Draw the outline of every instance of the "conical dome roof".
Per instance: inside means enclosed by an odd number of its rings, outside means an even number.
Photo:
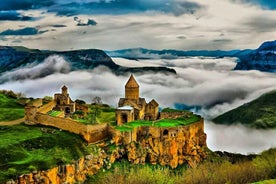
[[[131,75],[128,81],[125,86],[127,88],[138,88],[139,86],[133,75]]]
[[[68,89],[67,86],[63,85],[62,89],[64,90]]]

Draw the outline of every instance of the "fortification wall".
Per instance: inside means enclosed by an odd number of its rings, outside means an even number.
[[[85,125],[83,124],[70,119],[67,119],[59,117],[53,117],[46,114],[38,113],[37,112],[35,119],[37,124],[45,125],[46,126],[50,126],[54,127],[80,135],[89,143],[93,143],[106,139],[108,136],[108,131],[107,124],[91,125]]]
[[[51,126],[64,130],[77,134],[79,134],[82,132],[86,132],[87,130],[86,125],[82,124],[70,119],[68,119],[57,117],[53,117],[46,114],[38,113],[37,113],[36,117],[37,123],[47,126]]]
[[[173,119],[183,116],[187,115],[187,117],[190,113],[191,115],[191,112],[187,112],[183,111],[185,112],[160,112],[160,119]]]
[[[31,106],[40,107],[43,105],[42,99],[40,98],[36,99],[35,99],[31,102],[30,103]]]
[[[51,110],[56,106],[56,102],[54,101],[52,101],[48,103],[39,108],[38,107],[38,112],[43,113],[45,114]]]
[[[95,143],[103,140],[108,138],[109,136],[109,127],[107,123],[102,123],[104,124],[92,125],[86,125],[87,127],[87,132],[81,132],[81,136],[82,135],[84,136],[88,143]]]

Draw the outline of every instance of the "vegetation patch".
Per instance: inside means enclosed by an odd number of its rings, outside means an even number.
[[[163,119],[155,121],[151,121],[139,120],[133,121],[120,126],[117,126],[116,129],[122,131],[130,131],[134,128],[137,127],[146,126],[165,127],[170,127],[183,126],[187,125],[200,121],[201,117],[197,115],[192,114],[191,116],[187,117],[181,117],[174,119]]]
[[[18,99],[10,97],[8,95],[0,93],[0,122],[3,121],[10,121],[25,117],[24,116],[24,106],[19,104],[18,101]]]
[[[115,109],[105,104],[91,104],[93,105],[89,105],[89,112],[86,114],[85,115],[81,114],[81,116],[75,113],[72,118],[81,123],[86,124],[94,124],[109,123],[113,125],[115,125]]]
[[[57,116],[61,113],[63,112],[59,111],[52,110],[48,112],[48,115],[55,117]]]
[[[213,120],[215,123],[222,124],[230,124],[241,123],[241,124],[256,128],[268,129],[271,128],[276,128],[276,91],[272,91],[272,92],[265,94],[253,101],[243,105],[237,108],[227,112],[217,117]]]
[[[0,127],[0,171],[0,183],[1,183],[11,178],[15,178],[24,173],[28,173],[34,170],[43,170],[48,169],[61,164],[69,163],[73,160],[76,160],[82,156],[88,153],[88,148],[86,144],[79,136],[65,131],[61,131],[57,129],[46,127],[33,126],[19,125],[14,126],[8,126]]]
[[[167,113],[176,112],[190,112],[188,111],[183,110],[173,109],[168,107],[168,108],[161,109],[163,110],[160,112],[169,112]]]
[[[147,183],[170,184],[191,184],[200,183],[205,184],[238,183],[249,183],[258,182],[255,184],[264,184],[268,183],[271,184],[275,183],[275,180],[266,180],[271,178],[275,178],[275,168],[276,161],[275,159],[276,149],[271,149],[253,158],[251,157],[239,160],[238,158],[235,162],[230,162],[228,157],[220,156],[212,152],[205,161],[199,164],[197,168],[190,168],[183,165],[175,169],[171,169],[165,166],[144,164],[146,165],[139,165],[131,164],[125,160],[118,161],[113,164],[110,170],[103,170],[99,173],[90,177],[86,182],[86,184],[94,183],[101,184],[114,183],[115,180],[117,184],[133,183],[142,184]],[[274,168],[274,170],[270,169]]]

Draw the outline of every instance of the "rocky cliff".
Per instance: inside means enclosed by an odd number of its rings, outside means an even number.
[[[147,162],[153,164],[168,165],[175,169],[178,165],[187,164],[192,167],[196,167],[198,163],[206,157],[206,135],[203,130],[204,130],[203,125],[204,127],[203,120],[200,121],[187,126],[170,127],[136,127],[133,131],[119,132],[117,131],[113,132],[113,142],[117,145],[124,145],[124,149],[126,156],[131,163],[138,164],[143,164]]]
[[[77,183],[81,183],[86,180],[86,176],[96,174],[101,168],[109,169],[116,160],[127,158],[132,164],[143,164],[147,163],[165,165],[175,168],[179,165],[187,164],[191,167],[194,167],[207,156],[206,135],[204,132],[204,123],[202,118],[200,121],[185,126],[169,127],[145,126],[137,127],[130,131],[119,131],[109,126],[110,140],[100,143],[92,149],[91,154],[81,158],[78,160],[66,165],[62,165],[45,171],[34,171],[31,173],[22,175],[17,179],[8,181],[7,184],[19,184],[38,183],[53,184],[66,183],[70,184]]]
[[[274,41],[265,42],[257,49],[252,51],[247,54],[239,56],[240,60],[237,64],[235,68],[237,70],[258,70],[268,72],[276,72],[276,40]]]
[[[49,170],[42,171],[38,171],[36,170],[31,173],[22,175],[17,178],[17,179],[6,182],[6,184],[28,184],[32,183],[55,184],[66,183],[70,184],[77,183],[75,182],[81,183],[85,181],[88,175],[93,175],[98,172],[102,168],[107,166],[108,160],[110,160],[108,156],[102,149],[98,148],[97,149],[97,153],[91,154],[81,158],[79,160],[75,161],[71,164],[63,165],[49,169]]]

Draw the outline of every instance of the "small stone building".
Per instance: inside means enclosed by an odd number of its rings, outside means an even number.
[[[123,106],[116,109],[116,115],[117,125],[121,125],[126,122],[129,122],[134,121],[134,108],[130,106]]]
[[[133,75],[131,75],[125,86],[125,98],[120,98],[118,105],[118,107],[116,110],[116,119],[117,125],[119,125],[135,120],[156,120],[158,117],[158,109],[159,105],[154,99],[152,100],[148,103],[146,102],[145,98],[141,98],[139,92],[139,86]]]
[[[71,99],[68,92],[68,88],[64,85],[61,89],[61,93],[58,93],[54,95],[54,100],[56,103],[56,108],[55,106],[54,110],[64,111],[64,112],[66,115],[71,114],[75,112],[76,106],[75,102],[71,100]]]

